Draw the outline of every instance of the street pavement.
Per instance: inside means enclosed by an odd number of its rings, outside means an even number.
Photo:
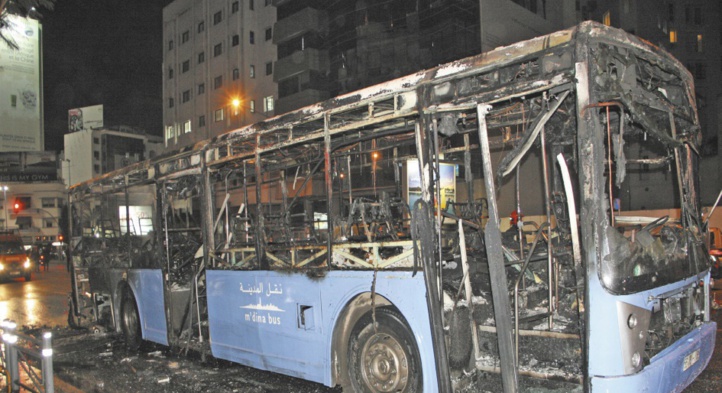
[[[47,271],[33,272],[31,281],[27,282],[22,278],[0,282],[0,322],[6,318],[16,322],[18,326],[43,327],[67,326],[68,296],[70,289],[70,273],[68,273],[64,262],[53,260]]]

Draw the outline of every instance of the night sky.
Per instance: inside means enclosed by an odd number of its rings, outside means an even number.
[[[139,128],[153,135],[162,135],[162,7],[170,1],[142,0],[57,0],[54,11],[43,10],[41,22],[43,26],[45,149],[56,151],[62,150],[63,136],[67,131],[67,109],[100,104],[104,105],[104,122],[106,126],[125,125]]]

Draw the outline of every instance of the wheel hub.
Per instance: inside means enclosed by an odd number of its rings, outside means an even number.
[[[383,393],[401,391],[405,389],[408,382],[408,362],[407,355],[400,343],[393,337],[387,334],[383,334],[377,333],[370,338],[363,347],[361,357],[363,363],[362,368],[362,373],[364,381],[369,388],[374,392]]]

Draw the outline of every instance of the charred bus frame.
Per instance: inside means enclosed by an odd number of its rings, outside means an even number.
[[[71,187],[74,281],[70,322],[101,325],[125,334],[128,345],[137,346],[144,339],[183,349],[195,348],[218,357],[324,383],[368,391],[451,391],[470,383],[466,369],[500,374],[505,392],[519,390],[519,375],[560,382],[565,390],[633,389],[653,383],[663,392],[689,383],[709,361],[716,328],[709,320],[708,272],[697,191],[696,157],[699,129],[691,75],[666,52],[621,31],[590,23],[400,78],[230,132],[189,148],[128,167]],[[658,183],[681,212],[679,219],[624,215],[637,183],[629,179],[665,167],[675,167],[675,178]],[[516,218],[509,228],[500,211],[514,210]],[[680,367],[678,375],[662,377],[671,366]]]

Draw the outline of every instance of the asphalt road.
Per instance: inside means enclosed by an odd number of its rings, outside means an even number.
[[[0,282],[0,321],[7,318],[16,322],[20,326],[43,327],[67,326],[68,296],[70,289],[70,275],[66,270],[65,264],[57,261],[52,261],[48,271],[33,272],[31,282],[25,282],[23,278]]]

